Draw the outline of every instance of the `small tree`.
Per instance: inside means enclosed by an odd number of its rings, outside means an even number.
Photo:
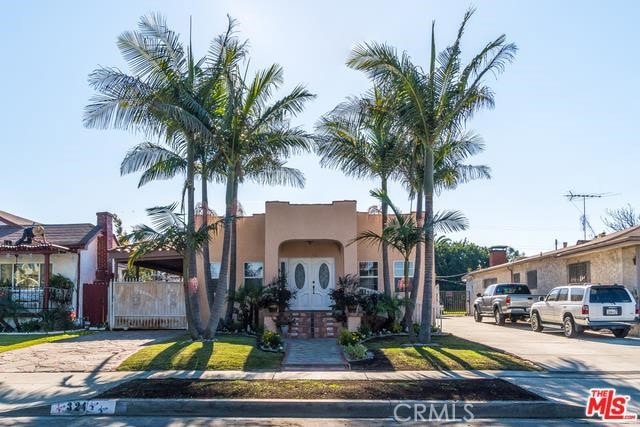
[[[630,203],[626,206],[615,209],[606,209],[606,216],[602,220],[607,227],[613,231],[620,231],[632,227],[640,225],[640,214],[637,213]]]
[[[430,222],[426,222],[423,227],[418,226],[414,215],[403,215],[399,209],[393,204],[385,192],[381,190],[373,190],[370,194],[377,199],[385,202],[393,210],[394,216],[383,229],[381,234],[369,230],[358,235],[350,244],[360,241],[381,245],[383,241],[396,250],[403,256],[403,279],[405,284],[404,301],[406,315],[404,319],[405,327],[409,329],[410,336],[413,340],[413,330],[411,323],[414,308],[409,300],[409,259],[418,244],[424,241],[425,237],[424,228],[429,227],[434,227],[446,232],[460,231],[467,228],[467,220],[459,211],[449,211],[437,213]]]
[[[183,256],[183,286],[189,331],[193,340],[201,338],[196,326],[199,320],[194,318],[200,314],[191,309],[198,297],[197,293],[189,289],[190,284],[188,275],[184,274],[188,269],[188,261],[187,252],[192,248],[200,248],[209,242],[209,232],[216,232],[218,223],[208,224],[191,233],[184,219],[184,214],[175,212],[177,206],[175,203],[168,206],[153,207],[146,210],[153,225],[138,225],[129,236],[129,240],[134,244],[134,249],[129,258],[129,268],[138,259],[148,253],[160,249],[172,249]]]

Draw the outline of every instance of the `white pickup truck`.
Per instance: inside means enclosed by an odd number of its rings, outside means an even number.
[[[534,303],[531,308],[531,326],[534,331],[539,332],[549,326],[561,327],[566,337],[573,338],[586,329],[596,330],[609,329],[616,338],[624,338],[629,333],[631,326],[638,322],[639,309],[633,296],[623,285],[581,284],[556,287],[541,301]]]

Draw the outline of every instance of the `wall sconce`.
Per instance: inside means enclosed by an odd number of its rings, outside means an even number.
[[[634,256],[633,259],[633,265],[636,265],[636,256]]]

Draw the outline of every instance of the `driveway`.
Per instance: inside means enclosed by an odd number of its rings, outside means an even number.
[[[102,331],[67,340],[41,344],[25,348],[0,353],[0,373],[19,372],[83,372],[114,371],[124,359],[149,343],[165,340],[185,333],[185,331]]]
[[[587,332],[574,339],[565,338],[560,329],[546,330],[539,334],[532,331],[528,323],[522,322],[512,325],[508,323],[501,327],[486,320],[480,323],[475,323],[472,317],[445,317],[443,321],[443,330],[462,338],[474,341],[514,354],[531,361],[550,371],[579,372],[628,372],[640,373],[640,338],[615,339],[610,333]]]

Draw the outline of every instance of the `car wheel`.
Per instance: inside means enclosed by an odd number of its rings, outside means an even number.
[[[543,328],[539,314],[536,312],[532,314],[531,319],[531,326],[533,331],[538,332],[542,332]]]
[[[474,320],[477,322],[481,322],[482,320],[482,316],[480,312],[477,307],[474,307]]]
[[[510,319],[511,323],[515,323],[519,320],[521,320],[516,316],[511,316]]]
[[[500,310],[496,308],[494,311],[494,318],[496,325],[501,326],[503,326],[505,323],[505,319],[504,315],[500,312]]]
[[[563,323],[563,327],[564,335],[568,338],[572,338],[576,337],[577,333],[576,327],[573,318],[570,316],[566,316],[564,319]]]
[[[615,337],[618,338],[625,338],[628,334],[630,330],[630,328],[622,328],[620,329],[613,329],[611,330]]]

